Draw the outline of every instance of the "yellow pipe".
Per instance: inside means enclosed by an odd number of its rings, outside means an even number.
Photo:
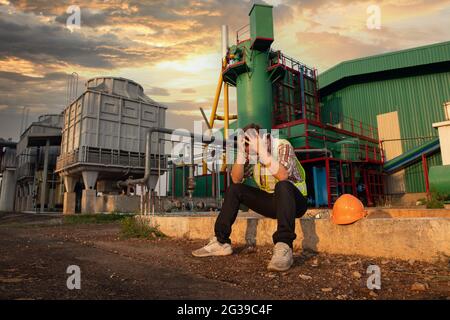
[[[221,121],[225,120],[225,116],[218,115],[216,114],[215,120],[217,120]],[[233,120],[237,119],[237,115],[229,115],[229,120]]]
[[[217,84],[215,97],[212,112],[210,118],[209,124],[212,129],[214,125],[215,116],[217,111],[217,109],[219,100],[221,92],[223,79],[222,78],[222,73],[220,73],[218,84]]]
[[[209,127],[212,129],[214,125],[214,121],[216,118],[216,114],[222,86],[223,79],[222,78],[222,73],[221,71],[219,78],[218,84],[217,84],[215,97],[213,106],[209,122]],[[206,161],[202,160],[202,174],[205,175],[207,174],[207,165]],[[206,147],[207,146],[203,147],[206,148]]]
[[[223,79],[222,78],[222,73],[221,71],[219,78],[218,84],[217,84],[215,97],[213,106],[210,118],[208,126],[212,129],[214,125],[214,121],[216,118],[216,114],[222,86]],[[205,160],[202,160],[202,174],[205,175],[208,173],[207,164]],[[204,146],[204,151],[207,147],[208,146]]]
[[[222,86],[223,81],[223,77],[222,75],[223,71],[226,66],[226,60],[225,56],[222,60],[222,66],[218,82],[217,84],[215,97],[213,107],[210,118],[209,124],[210,128],[213,128],[214,124],[214,120],[216,119],[217,115],[216,116],[218,104],[220,97]],[[207,174],[207,165],[205,161],[203,161],[202,170],[203,174]],[[226,94],[228,100],[228,86],[225,82],[226,90]]]
[[[209,123],[211,128],[213,128],[219,100],[222,87],[223,78],[222,74],[224,69],[226,66],[226,60],[225,56],[222,60],[222,66],[220,74],[218,83],[217,84],[215,97],[212,112],[210,117],[210,121]]]
[[[207,165],[206,161],[202,160],[202,174],[205,175],[208,173],[207,169]]]

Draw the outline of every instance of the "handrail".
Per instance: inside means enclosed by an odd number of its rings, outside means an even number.
[[[245,34],[250,33],[250,24],[247,24],[243,26],[236,30],[236,43],[239,43],[239,39],[241,35],[241,37]]]
[[[314,68],[310,67],[303,63],[298,60],[295,59],[282,53],[282,52],[278,50],[279,51],[273,51],[271,52],[276,54],[276,60],[272,60],[271,59],[269,68],[275,65],[281,64],[282,65],[291,69],[298,71],[303,71],[303,74],[307,75],[308,77],[313,78],[315,70]]]
[[[329,113],[329,117],[325,123],[325,124],[344,130],[348,131],[361,136],[368,137],[373,139],[378,140],[378,129],[368,124],[363,122],[360,120],[356,120],[350,117],[344,116],[339,113],[334,113],[330,111]],[[337,123],[333,123],[333,120],[337,120]]]

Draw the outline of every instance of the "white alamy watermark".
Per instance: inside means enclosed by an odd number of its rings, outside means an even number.
[[[79,6],[77,5],[72,5],[67,8],[66,13],[69,14],[66,21],[66,27],[72,32],[77,29],[81,29],[81,10]]]
[[[213,129],[203,130],[202,121],[194,121],[194,127],[193,138],[188,130],[181,128],[174,130],[171,135],[172,147],[170,152],[173,159],[182,158],[184,163],[190,164],[194,162],[194,157],[201,153],[202,161],[210,165],[213,164],[220,166],[224,164],[229,165],[236,163],[253,165],[258,163],[270,167],[270,172],[278,172],[278,161],[271,161],[277,159],[278,155],[278,145],[280,133],[278,129],[272,129],[269,134],[268,129],[260,129],[250,128],[244,131],[242,128],[232,129],[228,129],[228,139],[224,140],[223,130]],[[270,175],[269,171],[265,171],[260,174]]]
[[[75,289],[80,290],[81,288],[81,270],[79,266],[75,265],[69,265],[66,270],[66,273],[71,275],[67,278],[66,285],[69,290],[73,290]]]
[[[381,17],[382,19],[381,12],[381,7],[378,5],[373,4],[367,7],[367,14],[369,15],[366,21],[366,25],[369,30],[380,30],[381,28]]]
[[[368,289],[373,290],[375,289],[380,290],[381,288],[381,270],[379,266],[377,265],[369,265],[365,273],[370,274],[370,275],[367,280],[366,284]]]

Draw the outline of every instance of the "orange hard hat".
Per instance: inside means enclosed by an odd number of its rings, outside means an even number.
[[[350,194],[344,194],[338,198],[334,204],[331,217],[333,223],[342,225],[349,224],[353,223],[362,218],[366,215],[364,208],[364,206],[360,200],[354,196]]]

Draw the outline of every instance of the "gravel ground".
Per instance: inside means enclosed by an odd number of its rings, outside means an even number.
[[[442,262],[433,264],[415,261],[406,261],[358,256],[333,255],[309,252],[294,252],[294,265],[288,272],[280,273],[267,272],[266,267],[272,252],[272,247],[234,247],[235,253],[229,257],[195,258],[189,253],[205,242],[165,238],[154,240],[132,239],[120,239],[120,223],[71,225],[62,224],[59,216],[45,216],[26,214],[0,214],[0,299],[284,299],[336,299],[340,300],[371,299],[450,299],[450,264]],[[81,290],[68,290],[66,286],[67,275],[66,270],[69,265],[78,265],[81,270]],[[367,288],[367,267],[375,264],[381,268],[381,289],[372,291]]]

